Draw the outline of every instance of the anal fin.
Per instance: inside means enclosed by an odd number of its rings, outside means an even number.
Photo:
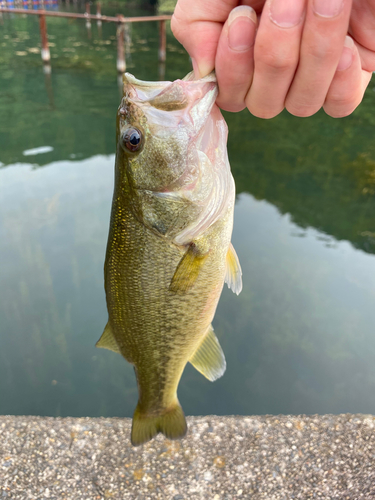
[[[238,295],[242,289],[242,272],[238,257],[231,242],[226,257],[226,268],[225,281],[231,290]]]
[[[96,344],[96,347],[109,349],[110,350],[117,353],[121,353],[110,326],[109,321],[106,326],[102,335]]]
[[[226,363],[224,354],[217,338],[214,332],[212,325],[211,324],[202,342],[194,354],[189,360],[192,365],[210,381],[214,381],[219,378],[224,374],[226,367]]]
[[[187,251],[181,259],[177,267],[170,284],[169,290],[178,293],[185,293],[192,288],[198,277],[201,267],[208,256],[209,252],[201,253],[195,244],[191,243]]]

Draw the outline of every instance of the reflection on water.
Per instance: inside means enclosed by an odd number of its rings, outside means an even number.
[[[188,414],[211,413],[249,413],[375,412],[374,398],[368,396],[375,392],[375,338],[373,334],[375,293],[375,258],[344,241],[340,242],[313,229],[302,229],[268,202],[255,200],[250,194],[241,194],[237,203],[233,241],[242,263],[244,278],[244,290],[238,298],[225,288],[213,324],[226,355],[228,367],[224,377],[212,385],[188,365],[180,384],[179,397]],[[1,171],[0,259],[4,264],[0,270],[1,349],[0,353],[1,413],[30,413],[54,415],[131,415],[136,402],[136,387],[132,368],[117,354],[93,348],[107,319],[102,272],[112,191],[114,155],[95,157],[78,162],[57,162],[35,171],[30,164],[18,164]]]
[[[108,413],[109,408],[119,414],[125,413],[134,384],[132,370],[128,370],[120,358],[103,357],[94,344],[107,318],[103,288],[103,264],[113,181],[113,157],[97,157],[81,162],[59,162],[34,171],[31,165],[17,164],[1,172],[0,204],[2,208],[0,218],[0,259],[8,264],[0,269],[1,348],[0,353],[1,413],[72,414],[76,415]]]
[[[375,413],[375,338],[373,334],[375,307],[375,144],[372,136],[375,125],[375,94],[370,86],[363,106],[351,117],[335,121],[321,113],[309,119],[296,119],[285,113],[272,121],[262,121],[243,113],[226,116],[230,130],[229,153],[239,195],[236,207],[233,241],[242,263],[245,287],[238,298],[225,288],[213,324],[227,358],[227,373],[213,385],[188,365],[179,386],[179,398],[187,414],[368,412]],[[130,416],[136,404],[136,387],[132,367],[118,355],[94,347],[107,320],[103,282],[103,266],[112,193],[115,140],[115,116],[119,98],[114,60],[115,48],[111,27],[103,23],[101,40],[94,22],[92,26],[92,41],[88,43],[84,25],[72,24],[67,38],[65,20],[54,20],[53,30],[58,57],[52,60],[52,74],[47,85],[38,55],[29,50],[38,45],[37,20],[4,18],[0,33],[4,44],[0,56],[0,231],[0,413],[57,415]],[[157,44],[157,24],[132,26],[130,70],[143,79],[158,79]],[[189,60],[169,32],[165,78],[173,80],[189,72]],[[14,56],[16,48],[29,56]],[[93,61],[94,68],[84,61]]]

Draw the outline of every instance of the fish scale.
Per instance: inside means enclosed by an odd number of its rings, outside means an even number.
[[[105,265],[105,286],[109,321],[97,345],[118,352],[135,367],[140,400],[133,416],[132,443],[136,446],[147,441],[160,431],[173,440],[186,434],[186,421],[177,397],[177,387],[188,360],[211,381],[225,373],[225,358],[211,325],[225,279],[238,294],[241,287],[241,273],[237,257],[230,243],[233,222],[234,188],[226,153],[226,131],[223,120],[214,103],[216,82],[213,76],[195,82],[190,76],[180,82],[161,82],[159,95],[155,83],[150,84],[150,94],[147,99],[147,82],[141,82],[126,73],[124,95],[118,115],[115,184]],[[205,123],[212,132],[212,141],[202,140]],[[174,103],[174,97],[185,100]]]

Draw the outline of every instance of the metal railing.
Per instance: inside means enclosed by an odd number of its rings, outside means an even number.
[[[115,17],[111,16],[106,16],[101,14],[100,4],[97,4],[97,14],[90,14],[90,4],[86,3],[86,13],[50,11],[43,9],[36,9],[32,10],[26,9],[5,7],[0,6],[0,13],[6,13],[30,15],[35,15],[39,16],[39,20],[41,40],[41,56],[44,63],[49,64],[51,58],[48,41],[46,17],[55,17],[75,19],[86,19],[86,24],[90,24],[93,19],[100,25],[103,22],[112,22],[118,24],[117,35],[117,69],[120,73],[124,72],[126,68],[126,64],[124,46],[124,31],[127,23],[157,21],[160,23],[159,34],[159,50],[158,52],[159,62],[165,62],[166,58],[166,21],[171,19],[171,15],[133,17],[126,17],[119,14]]]

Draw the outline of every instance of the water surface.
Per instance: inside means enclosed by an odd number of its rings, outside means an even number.
[[[246,112],[226,115],[230,131],[229,153],[238,191],[233,240],[243,268],[244,290],[238,298],[225,288],[213,324],[227,358],[227,373],[213,385],[188,365],[180,383],[179,398],[187,414],[227,414],[375,412],[375,91],[372,83],[360,108],[350,117],[337,121],[321,113],[309,119],[298,119],[285,113],[270,121],[257,120]],[[93,347],[107,321],[103,283],[103,266],[113,185],[115,117],[120,95],[115,66],[116,50],[114,25],[103,25],[101,32],[93,22],[90,33],[82,22],[48,18],[52,60],[52,75],[45,75],[36,50],[39,44],[38,19],[3,16],[0,34],[0,413],[72,416],[131,416],[136,403],[136,386],[132,367],[116,354]],[[166,68],[157,63],[158,25],[149,23],[133,25],[127,50],[129,71],[144,79],[157,80],[163,71],[167,80],[181,77],[191,69],[188,57],[169,32]]]

